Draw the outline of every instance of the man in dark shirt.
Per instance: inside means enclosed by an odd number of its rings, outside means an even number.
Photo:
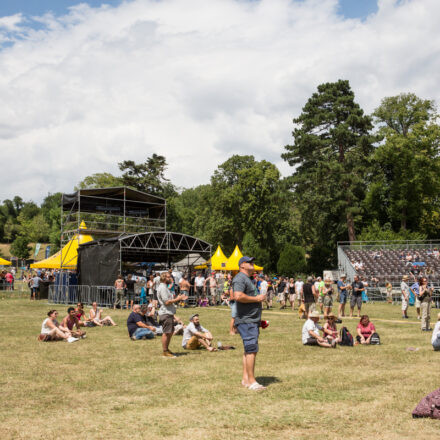
[[[352,290],[352,294],[350,302],[350,317],[354,316],[353,315],[354,309],[357,304],[358,313],[358,317],[360,317],[360,313],[362,305],[362,292],[364,289],[364,285],[359,279],[358,275],[354,275],[354,280],[351,286]]]
[[[237,312],[235,319],[235,325],[243,341],[244,348],[243,363],[243,374],[242,385],[251,390],[261,390],[266,388],[256,381],[254,372],[255,366],[256,355],[259,349],[258,345],[259,329],[261,321],[262,303],[266,298],[265,294],[258,295],[256,287],[253,283],[250,278],[254,272],[253,258],[243,256],[239,261],[239,272],[234,278],[232,283],[234,298],[236,300]]]
[[[135,282],[132,278],[132,274],[129,274],[125,282],[126,284],[127,293],[126,302],[126,308],[129,309],[129,301],[130,303],[130,309],[133,310],[133,308],[135,292],[134,290]]]
[[[304,310],[305,319],[308,319],[309,313],[310,313],[315,310],[316,306],[316,299],[314,293],[313,285],[313,281],[312,277],[308,277],[306,282],[303,287],[303,297],[305,312]]]
[[[154,338],[155,334],[155,330],[153,326],[148,325],[146,321],[145,314],[140,314],[141,308],[139,305],[134,305],[133,310],[128,317],[127,322],[127,327],[129,335],[132,340],[146,339],[150,339]]]

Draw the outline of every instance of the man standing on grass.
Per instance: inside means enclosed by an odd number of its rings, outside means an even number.
[[[160,282],[157,293],[157,296],[160,307],[159,312],[159,323],[162,327],[163,332],[162,337],[163,356],[172,358],[176,357],[169,349],[169,344],[174,331],[174,317],[176,310],[175,303],[181,301],[185,301],[188,297],[184,295],[179,295],[174,298],[167,285],[171,282],[171,275],[167,272],[163,272],[160,276]]]
[[[258,295],[257,290],[251,279],[254,272],[253,258],[244,255],[239,261],[239,272],[234,278],[232,283],[234,299],[236,300],[237,312],[235,319],[235,325],[243,341],[244,348],[243,363],[243,372],[242,385],[252,390],[261,390],[266,388],[258,383],[255,378],[255,361],[259,348],[258,344],[259,330],[261,319],[262,307],[262,303],[266,298],[265,294]]]

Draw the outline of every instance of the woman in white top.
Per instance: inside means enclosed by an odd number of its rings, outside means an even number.
[[[50,310],[48,313],[48,318],[45,319],[42,324],[41,333],[38,340],[45,341],[52,341],[64,339],[68,339],[72,337],[70,331],[60,328],[59,324],[56,319],[59,313],[55,310]]]
[[[97,304],[98,303],[94,302],[92,304],[92,308],[89,313],[90,320],[95,324],[98,326],[109,325],[115,326],[117,325],[112,319],[110,316],[106,316],[105,318],[101,319],[102,311],[101,309],[97,309]]]

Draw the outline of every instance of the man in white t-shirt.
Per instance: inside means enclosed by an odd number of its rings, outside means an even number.
[[[156,297],[155,300],[157,297],[157,293],[160,283],[160,273],[156,273],[154,278],[153,279],[153,292]]]
[[[182,342],[182,347],[188,350],[195,350],[203,347],[211,352],[217,350],[212,345],[213,338],[211,333],[205,328],[200,324],[199,315],[195,314],[190,317],[190,322],[184,331]]]
[[[264,275],[260,275],[261,279],[260,288],[260,294],[262,294],[267,295],[268,285],[268,283],[265,276]]]
[[[302,341],[303,345],[317,345],[328,348],[332,347],[336,347],[336,340],[332,340],[335,342],[330,343],[324,338],[320,336],[320,331],[322,330],[322,326],[318,324],[320,316],[318,311],[314,311],[309,314],[309,317],[304,324],[302,330]]]
[[[204,287],[205,279],[198,271],[194,280],[194,290],[196,298],[196,303],[198,304],[201,297],[203,297],[203,289]]]
[[[302,291],[304,283],[301,277],[298,277],[297,281],[295,283],[295,290],[296,296],[298,299],[298,306],[300,307],[302,299]]]

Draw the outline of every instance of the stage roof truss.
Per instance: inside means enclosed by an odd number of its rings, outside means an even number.
[[[122,237],[119,239],[122,252],[123,251],[143,251],[166,252],[197,252],[206,254],[210,254],[211,250],[211,245],[203,240],[184,234],[172,232],[149,232],[145,233]]]

